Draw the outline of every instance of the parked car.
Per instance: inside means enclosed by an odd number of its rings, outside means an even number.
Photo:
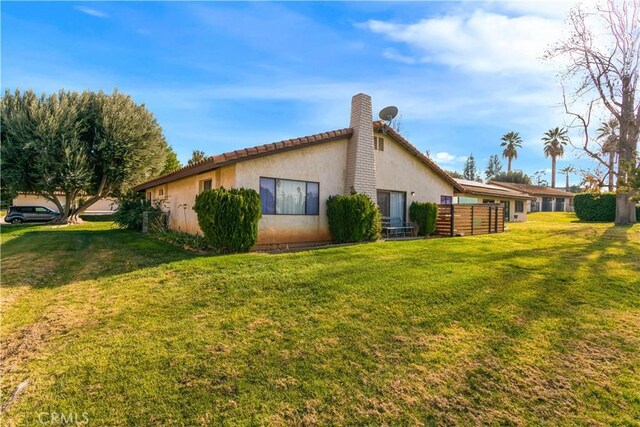
[[[6,223],[18,224],[28,222],[48,222],[53,220],[59,216],[59,213],[43,206],[10,206],[4,219]]]

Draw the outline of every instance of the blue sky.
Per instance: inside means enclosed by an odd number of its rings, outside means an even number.
[[[526,142],[513,166],[529,173],[550,168],[550,160],[544,158],[540,139],[544,130],[565,124],[555,66],[540,60],[546,45],[560,38],[569,2],[468,2],[357,3],[309,2],[270,3],[112,2],[2,3],[2,88],[30,88],[43,93],[61,89],[122,90],[154,112],[169,141],[184,163],[194,148],[212,154],[348,126],[350,97],[360,91],[372,95],[375,112],[389,104],[397,105],[402,116],[402,133],[422,151],[427,150],[443,168],[461,170],[465,158],[472,152],[482,170],[490,154],[500,154],[499,139],[506,131],[519,131]],[[571,164],[585,168],[592,164],[570,149],[558,168]],[[574,175],[572,183],[581,181]]]

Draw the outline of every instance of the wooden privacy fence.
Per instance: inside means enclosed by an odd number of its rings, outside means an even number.
[[[498,233],[504,231],[504,204],[486,203],[488,204],[452,204],[448,205],[444,204],[438,205],[438,217],[436,223],[436,234],[448,236],[460,236],[486,234]]]

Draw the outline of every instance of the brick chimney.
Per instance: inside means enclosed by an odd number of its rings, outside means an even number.
[[[360,93],[352,97],[350,126],[353,130],[353,134],[348,143],[346,175],[345,180],[345,194],[349,194],[353,190],[359,193],[364,193],[371,197],[374,202],[377,202],[376,191],[376,182],[375,159],[373,144],[372,106],[371,97],[362,93]]]

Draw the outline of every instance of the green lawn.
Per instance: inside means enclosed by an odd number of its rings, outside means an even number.
[[[610,224],[576,222],[571,214],[532,214],[528,223],[510,225],[511,230],[500,235],[377,243],[276,255],[203,256],[191,254],[132,232],[112,229],[110,223],[89,223],[71,227],[2,226],[2,300],[2,403],[25,378],[31,381],[5,413],[5,425],[34,425],[42,412],[87,414],[91,425],[198,425],[239,424],[271,425],[348,424],[640,425],[640,227],[614,227]]]

